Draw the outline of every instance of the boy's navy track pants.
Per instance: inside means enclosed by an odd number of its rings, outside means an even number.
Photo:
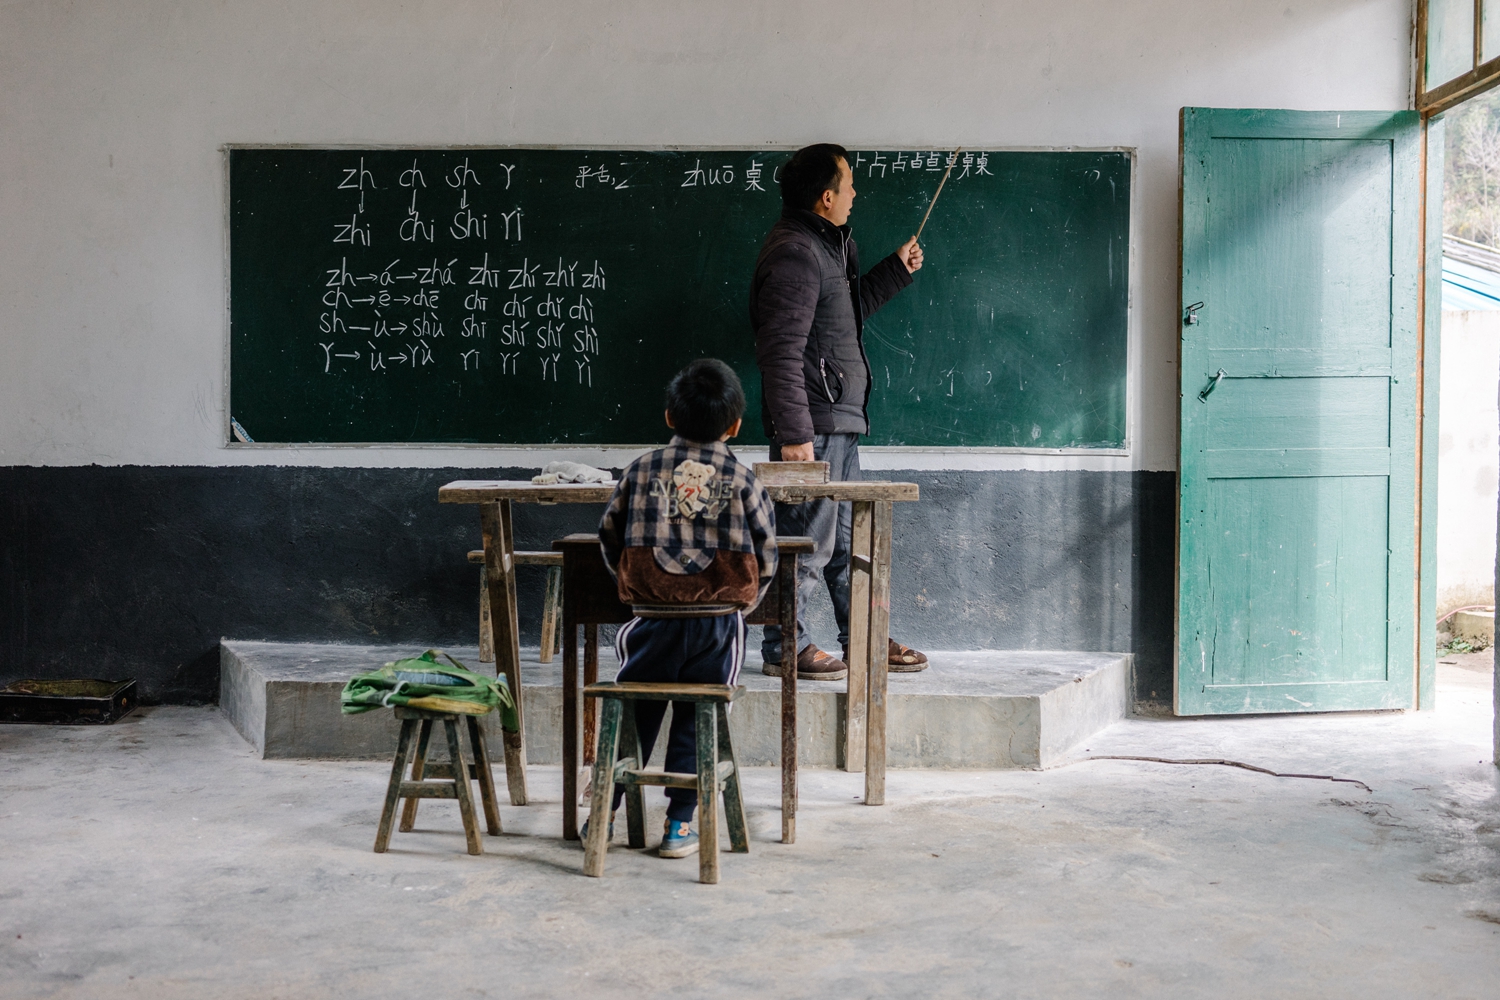
[[[620,628],[616,638],[616,651],[622,665],[617,681],[672,683],[735,684],[744,658],[746,628],[742,612],[705,618],[635,618]],[[697,773],[695,710],[693,703],[674,703],[664,767],[668,772]],[[665,713],[667,702],[633,701],[635,720],[643,755],[649,759]],[[691,822],[698,799],[694,789],[666,788],[669,818],[677,822]],[[612,808],[617,810],[624,796],[624,785],[615,785]]]

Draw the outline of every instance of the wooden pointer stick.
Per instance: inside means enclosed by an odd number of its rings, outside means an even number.
[[[958,147],[950,156],[947,167],[938,187],[914,238],[919,239],[922,232],[947,180],[956,161],[957,156],[963,147]]]

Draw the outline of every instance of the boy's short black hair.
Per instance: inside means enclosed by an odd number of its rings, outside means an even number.
[[[811,210],[826,190],[839,191],[839,160],[848,161],[848,151],[841,145],[822,143],[805,147],[797,151],[781,170],[780,181],[783,204],[788,208]]]
[[[690,363],[671,380],[666,389],[666,408],[676,434],[689,441],[707,443],[718,441],[743,415],[746,401],[740,380],[730,367],[719,359],[701,358]]]

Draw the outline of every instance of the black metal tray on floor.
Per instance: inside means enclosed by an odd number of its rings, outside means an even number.
[[[136,681],[132,679],[117,681],[93,679],[68,679],[64,680],[18,680],[0,689],[0,723],[63,724],[110,724],[128,714],[136,705]]]

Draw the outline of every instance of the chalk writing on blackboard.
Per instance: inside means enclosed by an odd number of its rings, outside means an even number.
[[[594,385],[594,364],[607,346],[598,326],[600,305],[594,295],[608,290],[607,268],[601,259],[576,259],[564,253],[534,261],[529,252],[516,259],[500,248],[524,241],[522,204],[497,209],[492,199],[474,200],[486,187],[509,192],[515,180],[516,164],[498,163],[482,174],[471,157],[437,164],[415,155],[383,182],[364,157],[334,169],[333,189],[349,192],[348,219],[335,222],[332,243],[347,245],[359,257],[372,247],[436,243],[441,236],[460,249],[460,254],[415,260],[399,257],[351,266],[347,253],[325,272],[316,332],[337,339],[316,341],[323,374],[340,377],[361,370],[377,374],[447,365],[461,372],[480,372],[489,343],[497,348],[491,360],[500,375],[522,377],[524,357],[532,355],[532,376],[553,384],[563,380],[563,357],[571,356],[573,382],[588,389]],[[680,188],[738,186],[743,193],[765,193],[765,161],[753,158],[739,166],[696,157],[675,183]],[[942,153],[930,150],[907,153],[854,152],[852,166],[867,178],[886,177],[889,172],[936,171],[946,163]],[[578,192],[626,190],[643,165],[591,161],[578,164],[572,186]],[[367,211],[369,197],[392,188],[402,193],[395,233],[382,233]],[[956,179],[989,174],[986,154],[964,153]],[[442,227],[423,198],[453,198],[448,224]],[[440,177],[450,195],[431,195],[428,177]],[[512,292],[498,303],[496,322],[490,319],[493,292]],[[466,290],[461,300],[444,296],[443,289],[462,285]],[[458,335],[451,352],[438,346],[451,332]],[[472,246],[477,257],[461,251]]]
[[[312,340],[316,368],[330,378],[386,377],[396,372],[438,368],[594,388],[595,364],[609,349],[598,323],[607,319],[608,263],[596,257],[571,256],[565,248],[534,246],[517,256],[509,250],[524,242],[525,207],[518,201],[496,206],[496,192],[509,192],[518,178],[515,164],[434,155],[403,160],[384,177],[366,157],[334,166],[328,181],[348,212],[333,223],[332,243],[345,248],[317,280],[321,290]],[[651,176],[649,162],[585,160],[577,165],[570,187],[580,199],[632,188],[632,180],[684,188],[728,187],[747,196],[767,194],[766,161],[754,157],[734,163],[699,156],[674,179]],[[936,172],[948,162],[944,153],[931,151],[854,152],[851,166],[866,179],[910,172]],[[396,253],[369,260],[378,249],[439,244],[441,240],[457,252],[421,257]],[[963,153],[955,179],[990,175],[986,153]],[[943,372],[949,396],[954,392],[954,371]],[[443,181],[434,191],[428,178]],[[776,184],[779,166],[769,171]]]
[[[695,161],[694,167],[683,172],[685,178],[680,187],[685,188],[730,185],[734,183],[735,173],[733,164],[724,164],[717,166],[711,166],[705,169],[700,158]]]
[[[351,270],[350,257],[341,254],[337,266],[325,268],[317,332],[337,338],[317,341],[323,374],[343,377],[361,369],[379,375],[452,363],[461,372],[478,372],[484,363],[485,344],[494,339],[497,372],[504,376],[521,376],[525,354],[535,350],[534,377],[556,384],[564,378],[563,358],[572,355],[572,378],[583,388],[593,387],[594,363],[604,344],[596,321],[598,304],[592,294],[608,290],[605,263],[559,255],[537,263],[528,255],[508,260],[486,248],[476,258],[460,256],[364,262]],[[438,175],[459,200],[444,236],[459,245],[520,242],[524,207],[501,211],[492,230],[490,213],[471,201],[471,187],[482,190],[486,180],[468,158],[442,171],[427,167],[415,156],[396,176],[395,187],[403,190],[404,212],[395,234],[401,243],[435,242],[439,232],[431,216],[425,216],[418,195],[428,189],[428,172]],[[361,157],[353,166],[339,167],[333,189],[359,193],[348,223],[337,223],[334,240],[363,250],[380,239],[366,214],[365,192],[383,189],[375,173]],[[619,191],[629,184],[604,165],[581,165],[574,183],[581,190],[594,183]],[[501,304],[493,338],[490,311],[491,289],[513,292]],[[467,289],[458,314],[447,312],[457,300],[443,297],[443,288],[461,284]],[[703,172],[704,183],[728,183],[733,169],[714,167]],[[509,189],[515,165],[499,164],[503,171],[493,186]],[[437,345],[452,329],[460,337],[450,355]],[[359,348],[342,338],[365,336]],[[544,289],[542,296],[521,293],[526,289]],[[388,315],[401,307],[418,311]],[[576,299],[564,295],[580,289]]]

